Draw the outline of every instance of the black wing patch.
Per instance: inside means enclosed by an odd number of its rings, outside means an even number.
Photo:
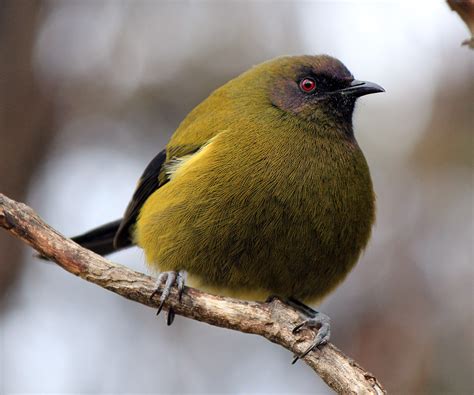
[[[148,198],[152,194],[158,189],[169,181],[168,177],[164,176],[164,167],[167,156],[167,150],[165,149],[156,155],[152,161],[148,165],[144,171],[139,181],[138,185],[130,202],[128,205],[121,223],[115,235],[113,244],[116,249],[124,248],[134,244],[132,234],[131,228],[135,223],[138,217],[140,209]],[[188,145],[172,147],[171,149],[172,157],[190,155],[196,153],[201,147],[201,145]]]
[[[130,202],[128,205],[121,223],[114,238],[114,245],[117,249],[125,247],[133,244],[132,236],[130,230],[131,226],[135,224],[140,210],[142,206],[150,195],[169,180],[160,181],[159,176],[166,159],[166,149],[158,153],[145,169],[139,181],[138,185]]]

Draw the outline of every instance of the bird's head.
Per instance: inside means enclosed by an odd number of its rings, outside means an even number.
[[[258,66],[254,70],[261,76],[267,96],[273,106],[286,113],[291,114],[301,119],[319,124],[326,123],[344,123],[351,124],[355,101],[361,96],[384,91],[382,87],[374,83],[356,80],[347,68],[338,59],[325,55],[307,56],[282,57],[271,60]]]

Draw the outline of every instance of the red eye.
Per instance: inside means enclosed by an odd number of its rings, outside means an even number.
[[[316,85],[315,81],[311,78],[304,78],[304,79],[300,81],[299,86],[301,90],[307,93],[309,93],[315,90],[316,86]]]

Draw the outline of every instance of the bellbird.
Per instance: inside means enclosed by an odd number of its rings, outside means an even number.
[[[176,130],[166,147],[148,165],[122,218],[74,238],[76,242],[102,255],[136,244],[144,250],[148,265],[161,272],[157,280],[164,285],[160,310],[174,285],[183,292],[185,272],[191,285],[214,293],[247,299],[264,300],[273,294],[311,316],[295,329],[305,326],[318,328],[314,343],[305,353],[329,339],[329,322],[328,317],[303,305],[318,301],[342,281],[354,265],[368,241],[375,214],[374,193],[367,163],[354,136],[352,118],[355,102],[360,96],[383,91],[381,87],[373,83],[355,80],[347,68],[337,59],[323,55],[279,57],[256,66],[220,87],[189,113]],[[168,310],[168,322],[172,321],[174,313]]]

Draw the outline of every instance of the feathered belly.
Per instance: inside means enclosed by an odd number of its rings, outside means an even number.
[[[218,146],[220,140],[216,139],[197,156],[186,163],[169,183],[163,186],[148,199],[140,215],[137,228],[137,242],[144,248],[149,264],[160,271],[185,270],[189,275],[189,284],[220,294],[255,300],[264,300],[270,295],[295,298],[308,302],[320,299],[342,281],[357,260],[369,237],[374,215],[373,191],[367,167],[361,154],[334,162],[306,155],[295,158],[302,163],[276,162],[286,158],[287,153],[271,157],[266,153],[255,152],[252,160],[244,161],[224,152],[229,146]]]

